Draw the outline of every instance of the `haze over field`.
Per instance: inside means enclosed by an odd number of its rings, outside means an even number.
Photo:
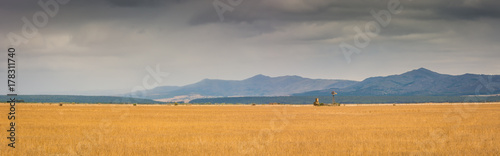
[[[379,23],[372,14],[372,9],[376,14],[388,9],[388,0],[371,1],[355,0],[334,1],[330,0],[244,0],[239,4],[231,4],[229,11],[223,12],[223,22],[213,4],[229,4],[225,1],[173,0],[90,0],[82,1],[70,0],[65,4],[60,0],[56,12],[46,15],[46,20],[39,14],[47,11],[35,1],[0,1],[0,47],[5,50],[14,45],[17,51],[18,94],[116,94],[129,92],[138,86],[144,88],[143,79],[157,68],[166,73],[159,79],[150,78],[148,83],[160,86],[181,86],[194,83],[204,79],[242,80],[260,74],[274,77],[278,76],[295,75],[315,79],[340,79],[361,81],[368,77],[393,75],[424,67],[443,74],[459,75],[467,73],[500,75],[499,53],[500,29],[500,0],[401,0],[398,12],[390,13],[391,17],[376,35],[368,33],[370,42],[363,41],[362,47],[355,44],[355,39],[361,37],[355,26],[364,31],[367,24]],[[347,59],[339,46],[343,43],[358,47],[360,54],[354,53]],[[23,28],[28,23],[35,24],[36,32],[28,31],[30,35],[23,35]],[[13,34],[26,38],[25,42],[14,39]],[[6,64],[6,59],[0,59],[0,64]],[[0,68],[0,73],[5,73],[7,68]],[[37,22],[32,20],[34,15],[38,15]],[[0,94],[7,94],[6,90],[2,89]],[[372,24],[369,30],[376,31]],[[5,82],[6,78],[2,76],[0,81]],[[7,88],[3,82],[0,88]],[[46,0],[40,2],[56,2]]]

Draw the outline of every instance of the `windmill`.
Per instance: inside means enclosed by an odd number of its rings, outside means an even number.
[[[334,105],[335,104],[335,100],[334,97],[337,93],[334,91],[331,92],[332,96],[332,104]]]

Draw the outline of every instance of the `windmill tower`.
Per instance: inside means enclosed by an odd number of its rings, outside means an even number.
[[[334,97],[337,93],[334,91],[331,92],[332,96],[332,104],[334,105],[335,104],[335,100]]]

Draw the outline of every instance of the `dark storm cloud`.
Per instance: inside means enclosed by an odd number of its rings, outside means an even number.
[[[366,8],[370,7],[381,7],[381,3],[374,2],[356,3],[358,2],[344,1],[339,2],[324,0],[314,0],[310,1],[300,0],[293,0],[297,4],[286,5],[287,1],[271,0],[272,1],[260,0],[244,0],[239,6],[228,6],[234,10],[224,12],[225,21],[230,22],[252,22],[257,20],[276,21],[288,21],[292,22],[297,21],[321,21],[344,20],[352,19],[354,17],[359,17],[366,16],[367,11]],[[193,25],[208,23],[221,22],[216,12],[216,8],[213,6],[201,12],[189,22]],[[226,2],[221,0],[222,3]]]
[[[450,19],[455,19],[474,20],[480,18],[500,18],[500,5],[496,4],[496,6],[484,6],[479,8],[461,7],[451,7],[440,9],[438,9],[435,11],[437,15],[442,18],[443,17],[447,17]]]
[[[185,1],[189,1],[187,0],[107,0],[109,3],[115,6],[124,7],[158,7],[164,5],[171,5]]]
[[[358,0],[242,0],[242,4],[235,6],[229,6],[234,10],[224,12],[225,21],[230,22],[239,22],[243,21],[250,22],[257,20],[303,21],[332,21],[355,20],[370,18],[370,12],[372,9],[376,11],[387,9],[387,4],[388,0],[376,0],[372,1]],[[500,18],[500,1],[496,0],[423,0],[415,1],[401,0],[400,2],[404,10],[423,11],[431,12],[428,14],[424,14],[404,15],[409,18],[434,19],[464,19],[468,20],[486,17],[491,18]],[[119,7],[155,7],[174,6],[188,2],[192,5],[203,5],[189,11],[197,14],[189,20],[191,24],[202,24],[207,23],[220,22],[219,18],[213,5],[214,0],[203,0],[199,1],[187,0],[108,0],[104,1],[96,0],[89,0],[85,1],[71,0],[69,5],[83,9],[86,8],[90,11],[102,4]],[[4,1],[0,7],[4,10],[41,9],[32,1]],[[217,0],[225,4],[229,3],[225,0]],[[69,9],[65,12],[72,12]]]
[[[68,4],[60,5],[58,15],[49,18],[45,26],[38,28],[38,34],[19,47],[24,73],[37,73],[32,76],[24,76],[26,84],[31,84],[32,93],[49,90],[60,91],[77,88],[85,90],[125,88],[141,82],[145,66],[161,64],[163,70],[173,74],[161,85],[184,85],[206,78],[233,79],[242,79],[257,74],[264,74],[273,76],[298,75],[314,78],[336,78],[360,80],[367,77],[388,74],[395,74],[416,68],[425,67],[445,73],[458,74],[467,72],[482,73],[498,73],[500,66],[496,61],[499,57],[500,23],[500,0],[400,0],[404,10],[399,14],[392,16],[392,20],[388,26],[383,28],[378,36],[371,38],[371,44],[363,49],[361,54],[353,55],[353,63],[348,65],[337,45],[343,42],[354,44],[353,38],[357,35],[353,27],[364,27],[366,23],[374,21],[371,10],[378,11],[387,9],[388,0],[242,0],[242,4],[231,6],[232,10],[224,12],[225,20],[221,22],[213,4],[218,1],[229,5],[229,0],[70,0]],[[39,0],[32,1],[22,0],[6,0],[0,2],[0,46],[9,46],[9,41],[6,36],[10,32],[21,34],[24,22],[20,19],[26,17],[32,21],[34,13],[44,11],[38,4]],[[42,84],[39,77],[45,77]],[[40,0],[46,2],[55,0]],[[99,74],[99,79],[94,75]]]
[[[231,6],[227,3],[232,10],[224,13],[225,21],[230,22],[243,22],[241,21],[251,22],[257,20],[305,21],[332,21],[355,20],[370,18],[370,11],[387,10],[387,6],[388,0],[366,1],[362,0],[308,0],[310,1],[302,0],[281,1],[275,0],[244,0],[242,4],[235,6]],[[441,0],[437,1],[431,0],[425,0],[415,1],[401,0],[400,3],[405,10],[409,10],[423,12],[430,12],[427,14],[401,15],[407,18],[426,19],[454,20],[458,19],[471,20],[482,18],[500,18],[500,1],[494,0]],[[220,22],[214,8],[209,8],[201,12],[189,22],[192,24],[199,24],[216,22]]]

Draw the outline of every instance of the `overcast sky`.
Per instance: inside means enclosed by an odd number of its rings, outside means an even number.
[[[1,0],[0,5],[0,46],[5,51],[0,62],[5,66],[8,47],[16,47],[19,94],[74,94],[86,91],[113,90],[128,91],[143,84],[143,79],[149,75],[148,66],[155,70],[156,66],[169,75],[161,78],[159,85],[184,85],[194,83],[206,78],[215,79],[240,80],[259,74],[271,76],[297,75],[310,78],[362,80],[372,76],[383,76],[397,74],[422,67],[441,73],[457,75],[467,73],[500,74],[500,0],[403,0],[399,1],[379,0],[183,0],[71,0],[39,0],[43,2],[57,2],[58,7],[50,6],[48,12],[37,1],[19,0]],[[34,25],[38,32],[27,29],[25,20]],[[373,17],[372,12],[380,14],[389,12],[390,20],[385,16]],[[340,45],[351,45],[350,51],[342,50]],[[6,75],[6,66],[2,67],[0,71]],[[0,80],[5,83],[7,76],[2,76]],[[369,33],[357,33],[356,28]],[[148,82],[152,84],[156,81],[152,77]],[[359,36],[370,38],[368,42]],[[8,88],[2,83],[0,88]],[[8,93],[3,89],[2,94]]]

